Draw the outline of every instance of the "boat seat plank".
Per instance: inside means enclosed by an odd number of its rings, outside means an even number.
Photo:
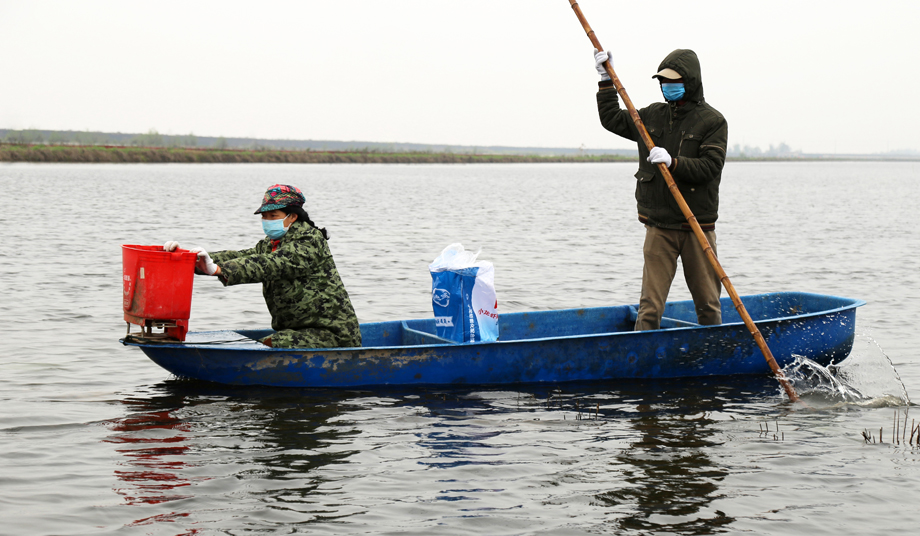
[[[458,342],[453,340],[445,339],[433,334],[413,329],[409,327],[405,321],[401,322],[402,332],[402,344],[408,346],[419,345],[442,344],[458,344]]]
[[[699,327],[700,324],[692,322],[671,318],[665,317],[661,317],[661,327],[664,328],[691,327]]]
[[[685,327],[699,327],[700,324],[692,322],[666,317],[662,316],[660,324],[660,328],[663,329]],[[638,317],[638,312],[636,308],[632,306],[629,307],[630,313],[630,318],[634,323]]]

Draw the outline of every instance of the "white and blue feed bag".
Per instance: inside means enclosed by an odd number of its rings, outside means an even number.
[[[432,277],[432,302],[436,323],[437,335],[442,338],[461,342],[498,340],[498,324],[497,299],[494,284],[494,267],[490,261],[476,261],[479,254],[464,250],[462,244],[457,243],[449,246],[428,266]]]

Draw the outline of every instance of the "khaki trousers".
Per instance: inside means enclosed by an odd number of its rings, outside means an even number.
[[[643,249],[644,261],[642,287],[637,320],[635,326],[635,331],[658,329],[669,291],[676,272],[677,258],[681,259],[686,282],[693,300],[699,325],[715,325],[721,323],[721,307],[719,299],[721,291],[721,283],[715,270],[710,263],[693,232],[658,228],[646,225],[646,237]],[[704,233],[709,241],[714,253],[716,253],[716,235],[714,230]]]

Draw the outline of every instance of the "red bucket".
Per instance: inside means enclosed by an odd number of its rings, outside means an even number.
[[[123,305],[126,321],[144,327],[150,328],[154,326],[165,327],[167,337],[184,340],[190,315],[193,281],[197,254],[184,249],[177,249],[171,252],[164,251],[162,246],[122,245],[124,298]]]

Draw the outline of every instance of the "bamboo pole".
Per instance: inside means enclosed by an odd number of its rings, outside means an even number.
[[[720,278],[735,307],[765,358],[769,366],[792,402],[800,400],[792,386],[776,362],[762,335],[747,312],[738,294],[718,260],[696,218],[684,199],[668,169],[664,163],[659,163],[658,167],[666,182],[670,191],[680,207],[711,264]],[[635,124],[643,141],[650,150],[655,146],[636,109],[608,60],[604,65],[617,91]],[[594,47],[599,51],[604,50],[581,10],[576,0],[569,0],[570,4]]]

